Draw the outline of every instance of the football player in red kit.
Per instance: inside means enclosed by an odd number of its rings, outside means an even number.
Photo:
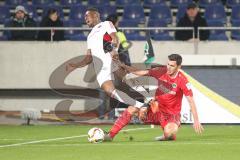
[[[196,106],[193,98],[193,94],[191,89],[191,85],[188,81],[184,74],[180,70],[182,61],[182,57],[177,54],[173,54],[168,56],[168,62],[166,67],[161,67],[148,70],[137,70],[137,69],[123,64],[122,67],[132,73],[139,76],[152,76],[158,80],[158,88],[156,92],[155,96],[149,108],[145,109],[141,108],[139,111],[139,117],[144,123],[149,124],[158,124],[162,127],[163,131],[163,135],[155,138],[155,140],[159,141],[166,140],[176,140],[176,135],[180,126],[180,115],[183,95],[185,95],[187,99],[190,106],[194,121],[193,127],[196,133],[202,133],[204,129],[199,121]],[[119,131],[130,122],[132,113],[136,113],[135,108],[130,106],[128,107],[116,121],[108,134],[104,135],[106,140],[112,140]]]

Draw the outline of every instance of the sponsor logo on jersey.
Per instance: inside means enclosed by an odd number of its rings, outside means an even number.
[[[172,85],[172,88],[176,88],[177,86],[176,82],[175,84],[174,82]]]
[[[174,95],[176,95],[176,92],[174,91],[170,91],[169,94]]]

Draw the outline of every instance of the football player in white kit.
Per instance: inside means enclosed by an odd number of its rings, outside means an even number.
[[[66,69],[70,72],[77,68],[83,67],[93,62],[94,64],[94,68],[96,72],[97,76],[97,80],[100,86],[107,94],[109,96],[118,100],[119,101],[129,105],[128,110],[131,115],[132,115],[139,111],[139,109],[143,107],[145,108],[145,104],[141,102],[137,101],[129,96],[125,93],[121,91],[116,89],[113,83],[114,78],[112,73],[119,69],[117,63],[121,63],[117,60],[117,56],[118,40],[116,34],[116,30],[112,22],[108,21],[100,22],[100,14],[96,8],[88,8],[85,14],[85,20],[87,25],[92,28],[92,29],[88,36],[87,41],[87,47],[88,47],[86,56],[83,60],[77,63],[71,63],[67,65]],[[111,42],[108,44],[103,44],[104,35],[108,34],[111,38]]]

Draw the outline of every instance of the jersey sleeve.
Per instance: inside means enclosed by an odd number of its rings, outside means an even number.
[[[150,69],[149,72],[149,76],[153,77],[157,79],[166,73],[167,70],[166,67],[158,67],[156,68]]]
[[[191,84],[186,77],[182,77],[181,84],[180,86],[182,90],[184,95],[187,96],[191,96],[192,98],[193,94]]]
[[[117,32],[115,26],[111,23],[113,22],[107,21],[105,21],[105,28],[107,33],[110,34],[114,32]]]

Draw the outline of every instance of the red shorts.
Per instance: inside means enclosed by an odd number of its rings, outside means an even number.
[[[146,119],[143,122],[146,124],[150,124],[161,125],[162,128],[164,128],[167,124],[171,122],[176,123],[179,128],[181,123],[180,121],[180,117],[181,117],[180,113],[178,114],[173,114],[165,113],[160,111],[155,113],[155,114],[150,110],[152,109],[148,110]]]

